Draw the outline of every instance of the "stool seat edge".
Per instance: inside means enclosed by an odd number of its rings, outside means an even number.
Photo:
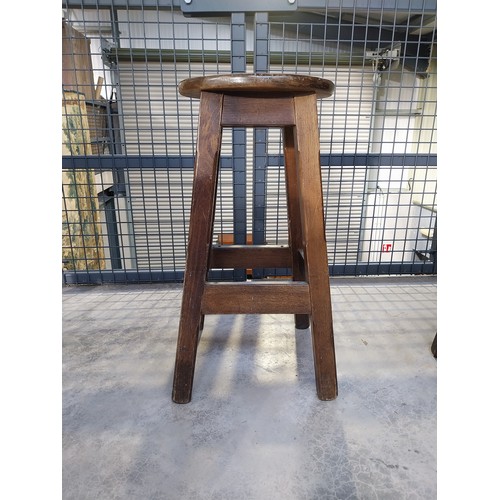
[[[334,84],[330,80],[322,78],[306,75],[292,74],[279,74],[269,73],[259,74],[238,73],[234,74],[223,74],[197,77],[186,79],[180,82],[179,87],[179,93],[186,97],[195,98],[199,98],[202,91],[206,91],[224,93],[244,93],[248,94],[255,93],[294,93],[315,92],[318,98],[323,98],[331,96],[334,90]]]

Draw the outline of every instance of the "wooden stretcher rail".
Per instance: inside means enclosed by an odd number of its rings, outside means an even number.
[[[210,263],[210,268],[220,269],[225,268],[288,268],[292,266],[292,259],[291,248],[277,245],[266,245],[262,246],[256,245],[222,245],[212,248]]]
[[[311,314],[311,307],[309,293],[309,285],[304,282],[296,282],[283,284],[279,283],[219,283],[215,284],[207,283],[204,289],[201,308],[203,314]]]

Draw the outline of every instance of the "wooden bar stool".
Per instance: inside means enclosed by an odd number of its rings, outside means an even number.
[[[328,80],[308,76],[264,74],[234,74],[193,78],[180,82],[179,93],[187,97],[200,98],[199,121],[187,256],[174,374],[172,400],[177,403],[188,403],[191,398],[198,342],[205,314],[294,314],[296,328],[311,328],[317,394],[320,400],[333,400],[338,393],[332,318],[319,154],[319,138],[316,99],[331,96],[334,84]],[[252,245],[212,246],[215,205],[222,131],[222,127],[281,127],[283,133],[289,231],[289,246]],[[254,267],[292,268],[293,280],[253,281],[233,283],[208,282],[207,275],[210,268],[249,268]]]

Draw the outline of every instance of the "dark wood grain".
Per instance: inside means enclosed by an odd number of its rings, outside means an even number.
[[[194,173],[195,180],[193,187],[186,265],[178,338],[172,397],[173,401],[179,403],[188,403],[191,398],[199,330],[203,323],[201,304],[208,268],[211,241],[212,241],[218,166],[221,141],[222,94],[202,92],[201,96],[199,118],[199,126]]]
[[[186,404],[191,398],[198,341],[205,314],[294,314],[297,329],[311,327],[317,395],[322,401],[337,397],[337,380],[327,256],[319,156],[319,136],[316,103],[317,98],[332,94],[333,86],[328,80],[296,75],[221,75],[191,79],[181,83],[179,92],[191,97],[200,97],[199,125],[193,187],[193,193],[186,266],[172,395],[173,401]],[[289,235],[288,246],[255,245],[212,245],[218,168],[223,126],[280,126],[283,130]],[[260,268],[264,267],[292,268],[292,280],[262,281],[235,283],[208,283],[209,268]]]
[[[329,80],[321,78],[304,75],[272,74],[227,74],[199,77],[193,78],[182,81],[179,86],[179,92],[184,96],[194,98],[199,98],[201,91],[232,93],[264,92],[279,93],[315,92],[320,99],[332,95],[334,88],[333,83]]]
[[[206,283],[202,304],[202,310],[204,314],[280,314],[309,313],[311,309],[308,284],[303,282],[283,283],[274,282],[268,283],[246,282],[248,283]]]
[[[273,245],[229,245],[213,247],[211,256],[210,265],[211,268],[241,268],[252,267],[289,268],[292,264],[292,258],[290,248],[288,247]]]
[[[274,127],[294,124],[293,99],[287,96],[280,96],[276,97],[271,94],[266,97],[262,96],[257,97],[252,95],[224,95],[224,107],[222,117],[222,126],[245,127]],[[273,112],[264,112],[264,110],[273,110]]]
[[[338,395],[330,290],[324,221],[323,198],[319,157],[319,136],[315,94],[295,97],[296,136],[299,164],[297,169],[298,179],[299,199],[301,211],[305,257],[306,279],[309,284],[311,307],[311,327],[317,391],[320,400],[332,400]]]
[[[305,273],[303,251],[303,239],[297,176],[297,156],[295,133],[295,127],[285,127],[283,132],[285,173],[287,199],[288,219],[288,231],[289,245],[291,249],[292,259],[292,279],[295,281],[305,281]],[[305,329],[309,328],[310,323],[308,315],[295,314],[295,327],[298,329]]]

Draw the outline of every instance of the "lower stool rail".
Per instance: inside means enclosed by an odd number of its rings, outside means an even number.
[[[289,247],[277,245],[222,245],[212,247],[210,262],[210,268],[257,268],[261,267],[276,268],[288,268],[292,266],[292,253]]]
[[[202,314],[308,314],[312,311],[309,296],[309,285],[304,282],[295,281],[284,283],[261,283],[255,282],[233,283],[206,283],[202,299]]]

